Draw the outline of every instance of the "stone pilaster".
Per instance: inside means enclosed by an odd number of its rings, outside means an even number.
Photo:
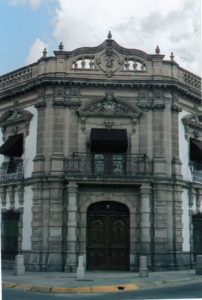
[[[183,265],[183,261],[181,261],[182,257],[182,250],[183,240],[182,231],[183,227],[182,220],[182,212],[183,214],[182,207],[182,191],[181,187],[176,185],[174,188],[173,199],[173,238],[175,257],[175,268],[177,269],[179,265]]]
[[[194,212],[193,210],[194,202],[196,194],[196,193],[195,189],[191,188],[190,187],[189,194],[189,222],[190,238],[190,246],[191,264],[193,263],[194,259],[194,253],[193,255],[194,247],[194,240],[193,233],[194,229],[193,222],[193,212]]]
[[[179,157],[179,136],[178,132],[179,132],[178,124],[179,112],[182,110],[174,103],[172,103],[171,106],[171,113],[172,111],[171,117],[172,129],[171,127],[172,145],[172,169],[173,177],[179,179],[183,178],[182,177],[181,172],[181,163]],[[174,101],[176,102],[177,100],[174,96]]]
[[[49,249],[48,266],[48,270],[51,271],[62,271],[63,269],[63,260],[62,253],[63,249],[62,248],[63,234],[62,230],[63,226],[63,197],[62,192],[63,186],[61,182],[55,182],[57,181],[53,182],[52,182],[50,187],[51,191],[50,196],[50,204],[49,227]]]
[[[77,266],[77,256],[78,248],[77,250],[78,238],[78,191],[78,187],[77,183],[73,182],[70,182],[69,181],[67,194],[68,194],[67,216],[67,253],[65,269],[66,272],[76,272]]]
[[[41,259],[42,236],[42,216],[43,214],[42,209],[41,188],[41,183],[35,183],[32,188],[33,190],[33,197],[32,218],[32,251],[30,255],[29,264],[29,270],[34,271],[40,271]]]
[[[32,228],[32,252],[30,256],[29,269],[36,271],[47,271],[48,257],[49,246],[48,243],[49,229],[48,225],[49,221],[50,195],[49,186],[49,182],[45,183],[37,183],[33,185],[33,190],[34,194],[33,199],[33,206],[32,211],[33,215]]]
[[[200,208],[202,203],[202,190],[198,189],[197,193],[196,204],[196,209],[197,213],[200,213],[201,212]]]
[[[154,189],[154,260],[155,270],[160,270],[168,266],[172,269],[170,266],[173,262],[172,258],[173,254],[172,249],[173,251],[173,216],[172,212],[173,210],[172,191],[172,187],[167,184],[155,184]]]
[[[165,176],[167,171],[166,168],[165,154],[164,143],[165,136],[164,133],[164,114],[163,109],[165,108],[163,104],[157,105],[159,104],[155,104],[153,110],[154,108],[153,114],[154,130],[153,135],[154,133],[154,172],[156,176]]]
[[[147,255],[149,259],[150,258],[151,248],[151,188],[150,184],[145,183],[141,186],[140,190],[141,194],[141,198],[140,217],[140,249],[141,255]],[[150,262],[150,259],[147,260]]]

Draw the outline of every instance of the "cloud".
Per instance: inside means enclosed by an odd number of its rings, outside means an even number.
[[[53,36],[58,42],[63,41],[66,50],[72,50],[79,47],[88,46],[96,46],[101,43],[106,39],[108,31],[111,30],[114,39],[124,47],[140,49],[149,53],[154,53],[157,44],[159,44],[161,49],[161,53],[166,54],[168,59],[171,52],[174,52],[176,60],[183,67],[197,73],[199,72],[200,34],[199,30],[200,26],[200,0],[195,0],[193,5],[193,0],[173,0],[167,1],[157,0],[153,1],[149,0],[109,0],[101,0],[103,1],[89,0],[84,1],[78,0],[58,0],[58,6],[55,12]]]
[[[33,10],[37,10],[42,2],[44,0],[10,0],[9,3],[9,5],[15,6],[18,5],[24,5],[28,3],[29,3],[31,7]]]
[[[18,4],[22,5],[26,4],[27,0],[10,0],[9,3],[9,5],[14,6],[18,5]]]
[[[33,10],[37,10],[40,5],[42,1],[43,0],[29,0],[30,4],[30,6],[31,6]]]
[[[30,48],[29,54],[28,55],[25,61],[26,64],[30,64],[37,61],[38,59],[42,57],[42,53],[45,47],[46,48],[48,49],[48,45],[44,42],[38,38],[34,41],[34,42]]]

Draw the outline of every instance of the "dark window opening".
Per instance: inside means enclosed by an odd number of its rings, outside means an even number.
[[[194,139],[190,139],[190,161],[192,161],[198,163],[198,164],[202,164],[202,141],[199,141]]]
[[[23,134],[16,134],[18,135],[10,136],[9,137],[5,143],[0,147],[0,154],[2,154],[11,157],[21,157],[23,152]]]
[[[2,216],[2,227],[3,225],[2,232],[2,259],[13,260],[18,253],[18,233],[19,220],[20,214],[12,211],[11,211],[4,213]]]
[[[125,153],[127,150],[128,146],[127,131],[124,129],[92,129],[91,132],[90,143],[90,147],[92,152],[101,153]]]
[[[93,157],[93,174],[97,175],[106,174],[111,174],[118,175],[124,174],[125,170],[126,160],[125,154],[127,150],[128,144],[127,135],[127,131],[124,129],[91,129],[91,137],[90,144],[91,150]]]

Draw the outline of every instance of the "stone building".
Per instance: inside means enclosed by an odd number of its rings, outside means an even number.
[[[16,253],[22,253],[25,258],[26,268],[30,270],[75,272],[79,255],[83,255],[86,269],[101,270],[138,270],[140,255],[147,255],[151,270],[169,270],[189,268],[194,264],[196,254],[202,252],[202,138],[201,83],[200,78],[179,66],[171,53],[170,60],[165,60],[158,46],[154,54],[148,54],[140,50],[123,48],[114,41],[110,33],[107,38],[100,46],[80,48],[73,51],[64,51],[62,42],[52,56],[48,56],[45,48],[41,58],[37,62],[0,77],[0,124],[1,130],[0,157],[1,161],[0,184],[1,209],[2,261],[4,267],[11,266]]]

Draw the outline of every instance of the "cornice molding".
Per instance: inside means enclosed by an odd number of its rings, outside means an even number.
[[[192,98],[201,103],[201,93],[182,83],[177,81],[167,80],[148,79],[128,80],[123,80],[109,79],[111,80],[103,79],[93,79],[89,80],[89,78],[85,78],[59,77],[55,76],[55,77],[51,76],[49,77],[46,76],[38,78],[34,78],[26,82],[19,85],[13,86],[5,91],[0,92],[0,100],[6,99],[23,94],[30,91],[48,84],[57,85],[67,85],[75,87],[88,86],[93,86],[106,88],[107,87],[111,87],[115,88],[118,87],[129,88],[127,87],[134,88],[140,87],[147,88],[155,87],[158,88],[173,88],[179,92]]]

